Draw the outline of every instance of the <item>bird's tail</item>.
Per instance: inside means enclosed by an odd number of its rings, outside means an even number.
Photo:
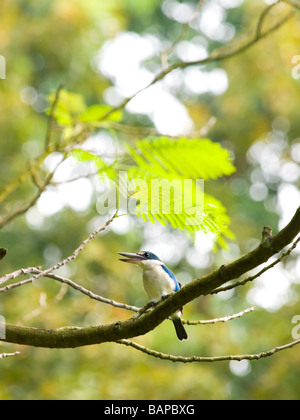
[[[188,336],[183,324],[180,317],[178,317],[172,319],[176,332],[177,336],[180,341],[189,339],[188,338]]]

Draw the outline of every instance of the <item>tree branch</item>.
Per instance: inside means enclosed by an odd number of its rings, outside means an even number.
[[[78,328],[63,330],[52,330],[23,327],[7,324],[6,329],[6,341],[12,343],[22,344],[39,347],[58,348],[67,348],[98,344],[109,341],[117,341],[122,339],[126,339],[145,334],[152,330],[170,316],[181,307],[201,295],[207,295],[223,284],[240,276],[257,267],[268,260],[271,256],[278,252],[293,241],[293,240],[300,231],[300,206],[289,224],[276,235],[272,236],[270,229],[264,229],[263,234],[263,238],[259,246],[254,250],[228,265],[222,268],[195,280],[164,300],[159,302],[154,309],[144,312],[142,311],[138,314],[125,321],[121,321],[105,325],[83,328]]]
[[[55,118],[54,115],[56,107],[58,103],[60,94],[62,89],[63,89],[63,85],[61,84],[56,91],[54,100],[51,106],[51,108],[49,114],[48,124],[47,129],[45,141],[45,151],[46,153],[49,152],[49,149],[52,131],[55,122]]]
[[[279,263],[283,261],[283,259],[290,255],[292,252],[297,246],[300,241],[300,237],[298,237],[294,242],[291,247],[272,263],[265,267],[256,274],[245,279],[237,282],[228,286],[220,288],[218,288],[212,292],[211,293],[211,294],[215,294],[226,291],[230,290],[239,286],[241,286],[253,281],[267,271],[275,266]]]
[[[18,286],[31,283],[35,280],[48,275],[50,273],[60,268],[70,262],[76,259],[78,255],[91,240],[95,238],[95,236],[106,229],[112,222],[117,216],[118,209],[113,216],[101,227],[97,229],[91,234],[90,234],[88,238],[84,240],[72,254],[58,263],[45,270],[40,270],[36,269],[37,273],[33,276],[17,284],[8,286],[0,291],[1,292],[5,291]],[[22,274],[27,274],[32,272],[32,268],[27,268],[29,269],[24,269],[18,270],[10,274],[8,274],[0,278],[0,284],[2,284],[8,280],[16,277]]]
[[[209,320],[202,320],[194,321],[186,320],[182,320],[183,324],[190,325],[209,325],[217,323],[223,323],[242,317],[242,316],[251,312],[255,310],[255,307],[251,307],[232,315],[219,318],[217,318]]]
[[[0,228],[1,228],[11,222],[16,218],[21,215],[25,213],[32,207],[33,207],[43,192],[44,192],[54,176],[55,172],[58,168],[64,161],[66,157],[63,157],[61,161],[57,164],[54,170],[47,175],[44,181],[35,182],[36,188],[37,186],[37,191],[31,200],[23,204],[16,210],[11,213],[11,214],[4,217],[0,215]],[[27,172],[19,178],[21,184],[26,178],[26,177],[34,174],[36,169],[38,165],[30,167],[28,172]],[[14,187],[17,188],[18,184],[13,182]],[[14,189],[6,191],[10,194]]]
[[[151,356],[164,360],[168,360],[174,362],[188,363],[197,362],[212,362],[229,361],[236,360],[234,361],[249,360],[257,360],[268,357],[273,356],[274,354],[300,344],[300,340],[297,340],[282,346],[276,347],[268,351],[261,352],[256,354],[228,355],[224,356],[214,356],[214,357],[196,356],[187,357],[181,356],[175,356],[170,354],[166,354],[143,346],[132,341],[123,339],[124,340],[118,340],[117,343],[132,347],[139,351]]]
[[[4,353],[0,354],[0,359],[3,359],[9,357],[15,356],[20,354],[20,352],[16,351],[18,352],[10,353]]]

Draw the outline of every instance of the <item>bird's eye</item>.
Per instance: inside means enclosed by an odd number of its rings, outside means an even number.
[[[147,252],[143,255],[147,258],[151,257],[149,256],[151,255]]]

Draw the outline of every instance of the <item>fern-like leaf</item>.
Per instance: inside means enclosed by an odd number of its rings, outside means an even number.
[[[218,143],[214,143],[207,139],[191,139],[182,138],[176,141],[164,137],[151,140],[140,140],[135,148],[130,147],[129,151],[136,164],[128,172],[133,197],[139,202],[135,213],[144,220],[150,220],[153,224],[156,220],[161,224],[170,226],[192,233],[198,230],[206,232],[212,232],[217,235],[223,234],[230,236],[228,225],[230,220],[223,205],[216,198],[204,193],[203,184],[198,184],[196,180],[201,179],[206,180],[232,174],[235,170],[230,158],[229,152],[221,147]],[[219,244],[224,245],[221,238]]]

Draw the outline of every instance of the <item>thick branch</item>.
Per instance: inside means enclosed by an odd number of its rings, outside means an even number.
[[[208,294],[218,287],[225,283],[238,277],[265,262],[273,255],[289,245],[300,231],[300,206],[289,224],[276,235],[272,236],[269,229],[264,229],[263,239],[259,246],[251,252],[219,270],[217,270],[196,280],[185,286],[179,291],[169,296],[166,300],[159,302],[155,309],[149,311],[136,314],[128,320],[105,325],[85,328],[73,328],[54,330],[49,330],[15,326],[13,325],[6,325],[6,341],[12,343],[23,344],[32,346],[54,348],[66,348],[83,346],[102,343],[109,341],[116,341],[145,334],[156,327],[178,309],[199,296]]]

